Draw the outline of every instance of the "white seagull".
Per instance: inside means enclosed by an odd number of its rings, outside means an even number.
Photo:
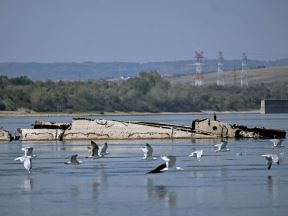
[[[24,167],[30,174],[30,172],[32,168],[32,158],[31,156],[27,156],[23,155],[25,156],[18,157],[13,160],[23,162]]]
[[[267,169],[270,170],[273,162],[279,165],[280,163],[279,156],[276,154],[267,154],[263,155],[260,155],[265,158],[267,162]]]
[[[227,144],[229,143],[225,142],[222,142],[218,144],[215,144],[214,147],[215,149],[216,147],[215,152],[225,152],[230,150],[227,148]]]
[[[167,156],[160,157],[165,161],[167,162],[160,165],[154,169],[146,173],[147,174],[153,173],[153,174],[157,173],[161,173],[169,170],[184,170],[180,167],[176,167],[176,157],[174,156],[169,155]]]
[[[273,144],[274,147],[282,147],[282,144],[281,146],[283,139],[270,139],[270,140]]]
[[[201,149],[202,150],[197,150],[193,152],[188,156],[191,157],[197,157],[197,158],[200,162],[200,160],[203,154],[203,150]]]
[[[156,159],[158,158],[154,158],[153,155],[153,149],[151,145],[147,143],[146,143],[144,147],[141,148],[142,152],[143,150],[144,156],[142,159]]]
[[[77,156],[78,158],[78,154],[73,154],[75,155],[70,155],[68,158],[70,159],[66,162],[65,163],[65,164],[69,164],[78,165],[82,163],[82,161],[78,161]]]

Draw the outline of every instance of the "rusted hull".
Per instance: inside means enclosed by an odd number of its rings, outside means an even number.
[[[206,119],[203,119],[199,120],[195,120],[192,124],[192,129],[196,131],[197,132],[206,132],[210,134],[213,134],[219,137],[228,138],[254,138],[269,139],[276,138],[281,139],[286,137],[286,133],[284,130],[280,130],[254,127],[256,128],[249,128],[245,126],[241,125],[230,124],[225,122],[214,120]]]

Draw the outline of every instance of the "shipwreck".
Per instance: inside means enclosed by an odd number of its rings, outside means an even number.
[[[164,123],[135,121],[127,121],[81,118],[74,118],[71,123],[46,122],[42,121],[37,121],[32,124],[34,128],[28,129],[22,128],[18,129],[20,136],[20,140],[26,141],[31,140],[112,140],[137,139],[176,139],[181,138],[200,139],[223,138],[259,138],[264,139],[277,138],[281,139],[286,137],[286,133],[284,130],[261,128],[251,128],[241,125],[233,125],[222,121],[206,119],[200,119],[194,120],[190,126],[184,126]]]
[[[7,131],[1,128],[0,129],[0,141],[11,141],[13,139],[11,134]]]

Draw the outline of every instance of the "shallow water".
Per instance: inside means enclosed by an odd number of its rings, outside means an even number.
[[[104,158],[93,160],[84,158],[89,154],[87,147],[90,141],[42,142],[0,142],[0,215],[110,215],[235,215],[287,215],[288,209],[288,177],[287,140],[284,140],[282,148],[274,148],[269,140],[262,140],[246,139],[238,140],[230,139],[227,146],[231,151],[215,153],[212,146],[221,140],[199,140],[182,139],[172,140],[108,141],[108,148],[109,154]],[[218,115],[219,119],[234,123],[250,126],[262,126],[288,130],[288,115],[230,114]],[[208,115],[157,115],[155,116],[103,116],[107,119],[156,121],[179,124],[190,125],[193,119],[208,117]],[[34,120],[65,121],[71,121],[71,118],[41,118],[23,117],[21,118],[0,118],[0,126],[12,131],[19,127],[29,127]],[[176,165],[182,167],[184,171],[173,171],[160,174],[144,174],[163,162],[159,157],[166,154],[171,154],[177,157]],[[32,146],[37,157],[33,161],[33,169],[29,175],[22,164],[13,159],[22,154],[21,148],[25,146]],[[267,170],[265,160],[261,155],[268,153],[279,153],[282,159],[281,164],[272,166],[271,170]],[[154,148],[154,155],[159,159],[148,161],[142,160],[141,148],[148,141]],[[67,156],[76,152],[83,163],[77,166],[64,164],[67,160]],[[204,149],[204,156],[199,160],[187,156],[195,149]],[[100,145],[105,142],[97,141]],[[243,156],[236,156],[241,152]]]

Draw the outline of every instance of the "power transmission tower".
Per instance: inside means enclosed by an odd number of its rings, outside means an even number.
[[[241,88],[244,87],[248,87],[248,75],[247,77],[248,69],[248,62],[247,58],[246,53],[243,53],[242,56],[242,67],[240,77],[241,81],[240,79]]]
[[[204,55],[202,50],[201,52],[195,51],[195,55],[196,63],[194,64],[196,68],[195,81],[195,86],[202,86],[204,84],[203,67],[204,66],[203,61]]]
[[[217,80],[217,85],[219,86],[223,86],[225,85],[224,78],[224,59],[223,54],[222,52],[218,52],[218,65]]]

